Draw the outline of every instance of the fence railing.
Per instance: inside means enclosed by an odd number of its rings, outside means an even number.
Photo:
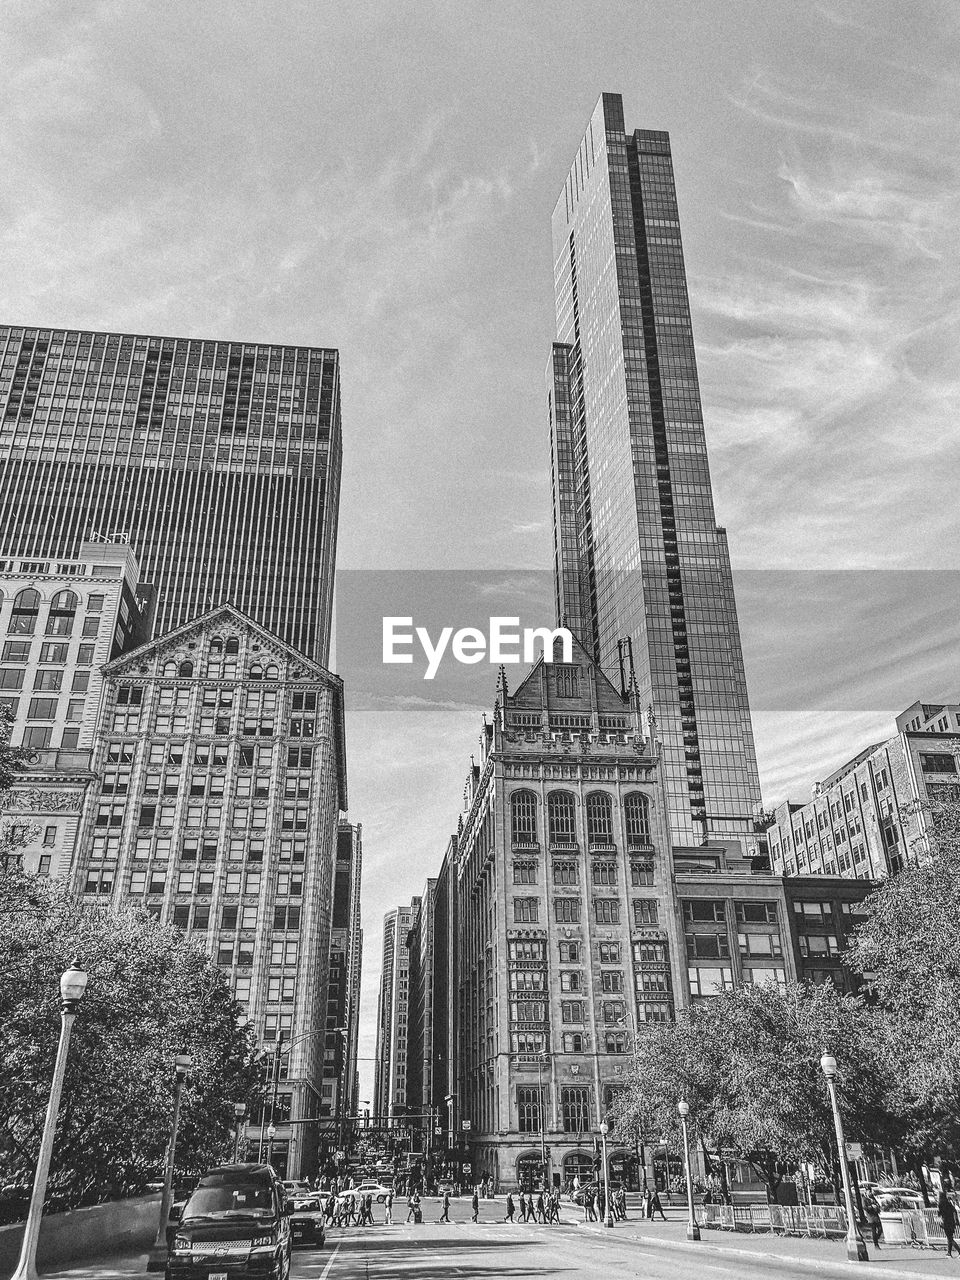
[[[744,1205],[723,1205],[709,1204],[697,1210],[701,1225],[708,1228],[746,1232],[772,1232],[779,1235],[818,1238],[833,1238],[845,1236],[847,1229],[846,1210],[840,1206],[783,1206],[762,1204]],[[884,1213],[882,1218],[886,1244],[901,1244],[919,1248],[945,1248],[948,1242],[936,1208],[920,1210],[905,1210]]]

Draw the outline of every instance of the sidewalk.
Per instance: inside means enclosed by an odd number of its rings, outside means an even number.
[[[874,1248],[868,1240],[869,1263],[847,1263],[844,1240],[801,1239],[766,1233],[735,1232],[701,1228],[701,1242],[692,1242],[685,1240],[686,1214],[676,1209],[665,1221],[649,1222],[628,1211],[628,1219],[609,1230],[598,1223],[583,1222],[582,1215],[573,1216],[570,1212],[573,1206],[565,1205],[561,1212],[562,1221],[586,1231],[633,1240],[641,1247],[644,1243],[685,1252],[707,1251],[721,1257],[767,1257],[773,1262],[787,1262],[819,1273],[841,1271],[865,1277],[879,1276],[894,1280],[898,1277],[939,1277],[960,1272],[960,1258],[947,1258],[945,1250],[919,1250],[901,1246]]]

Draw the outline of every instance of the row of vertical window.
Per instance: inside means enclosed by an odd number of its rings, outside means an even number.
[[[600,925],[612,925],[621,923],[621,905],[618,899],[597,898],[593,900],[594,921]],[[554,918],[557,923],[573,924],[580,923],[582,918],[582,902],[580,898],[555,898],[554,903]],[[539,923],[540,900],[536,898],[524,898],[518,897],[513,900],[513,923],[518,924]],[[659,922],[657,902],[652,899],[648,900],[638,899],[632,903],[635,927],[656,927]]]
[[[576,797],[567,791],[551,791],[547,796],[547,827],[549,842],[557,844],[576,844]],[[538,798],[534,791],[518,790],[511,795],[511,832],[513,845],[535,845],[539,843]],[[609,845],[614,843],[612,798],[605,792],[590,792],[586,797],[587,840],[590,845]],[[634,792],[625,796],[623,801],[628,847],[642,847],[650,845],[650,812],[649,799],[644,793]]]
[[[580,866],[574,859],[553,862],[553,883],[559,886],[574,886],[580,883]],[[607,887],[616,886],[618,882],[618,870],[616,862],[594,861],[591,867],[591,881],[596,886]],[[539,883],[539,865],[535,860],[513,861],[513,885],[534,885]],[[633,887],[650,886],[654,883],[653,861],[630,861],[631,883]]]

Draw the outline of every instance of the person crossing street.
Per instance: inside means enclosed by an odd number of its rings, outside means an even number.
[[[450,1223],[449,1213],[451,1197],[449,1191],[445,1190],[442,1197],[442,1212],[438,1221],[441,1223]]]
[[[515,1206],[512,1194],[508,1191],[506,1198],[506,1205],[504,1222],[514,1223]]]
[[[479,1199],[478,1190],[475,1186],[472,1197],[472,1220],[474,1223],[478,1223],[479,1203]]]

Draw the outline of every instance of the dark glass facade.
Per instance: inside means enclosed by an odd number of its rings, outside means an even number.
[[[675,844],[733,838],[748,852],[754,845],[753,814],[760,792],[726,534],[716,525],[702,416],[669,137],[660,131],[625,131],[621,98],[605,93],[595,110],[552,217],[558,336],[547,371],[553,465],[557,611],[612,676],[620,667],[619,641],[629,637],[642,704],[651,709],[662,748],[671,834]]]
[[[328,660],[341,462],[339,353],[328,349],[0,326],[0,555],[73,558],[86,538],[122,538],[133,546],[144,576],[159,591],[155,635],[164,633],[227,601],[287,642],[324,664]]]

